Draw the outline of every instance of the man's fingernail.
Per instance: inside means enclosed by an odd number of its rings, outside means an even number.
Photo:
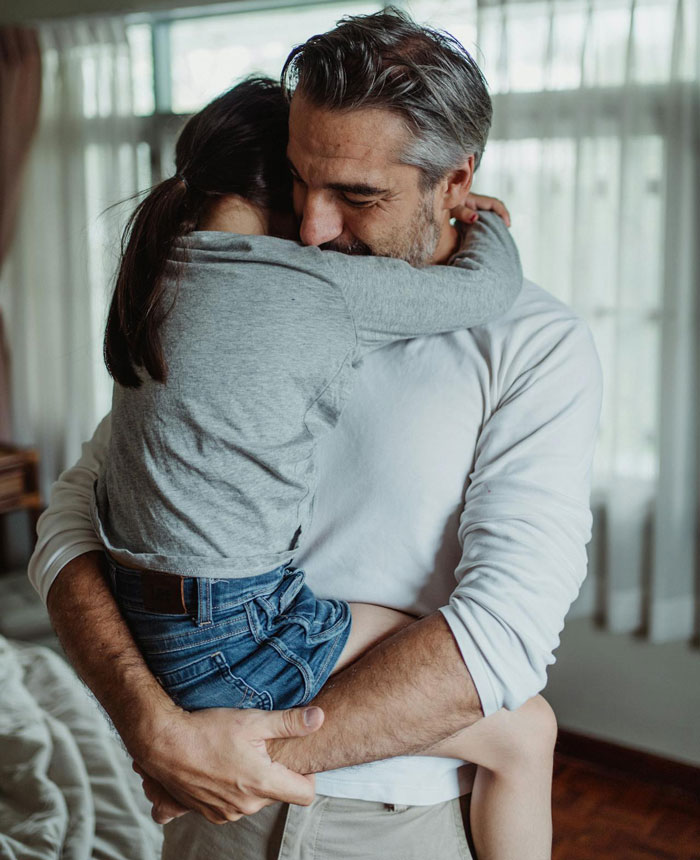
[[[475,222],[478,218],[478,214],[476,213],[472,215],[470,219],[470,222]]]
[[[303,714],[303,718],[304,724],[308,727],[312,726],[317,720],[316,719],[319,709],[315,707],[311,707],[304,710]]]

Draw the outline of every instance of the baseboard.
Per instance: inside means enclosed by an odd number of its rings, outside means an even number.
[[[640,781],[677,788],[700,797],[700,768],[689,764],[613,743],[593,737],[562,729],[559,733],[555,752],[565,756],[629,775]]]

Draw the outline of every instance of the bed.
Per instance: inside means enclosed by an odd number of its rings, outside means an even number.
[[[65,661],[50,648],[0,637],[0,860],[142,860],[153,860],[160,856],[161,828],[153,822],[137,776],[132,771],[130,762],[103,713]]]

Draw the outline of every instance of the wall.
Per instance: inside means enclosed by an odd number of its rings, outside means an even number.
[[[561,727],[700,766],[700,652],[682,643],[654,644],[626,635],[611,634],[597,629],[587,619],[568,622],[562,636],[562,644],[556,653],[557,663],[550,669],[550,680],[544,694],[555,710]]]

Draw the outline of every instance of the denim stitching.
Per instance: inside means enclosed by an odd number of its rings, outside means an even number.
[[[120,608],[126,615],[128,620],[133,620],[135,625],[147,625],[151,630],[160,618],[166,625],[170,620],[181,625],[183,629],[167,632],[146,634],[143,638],[165,638],[169,639],[181,637],[190,638],[194,635],[206,633],[197,627],[193,619],[187,616],[163,615],[154,616],[150,614],[140,612],[120,603]],[[236,629],[240,628],[246,630],[248,626],[247,617],[242,613],[238,615],[214,621],[208,630],[213,632],[226,626]]]
[[[326,657],[322,665],[317,673],[317,685],[323,685],[327,679],[331,672],[333,667],[337,662],[349,636],[349,627],[348,629],[348,635],[343,638],[337,637],[333,643],[333,647],[328,649]],[[328,669],[328,665],[332,658],[332,665]],[[305,700],[302,704],[307,704]]]
[[[280,640],[276,637],[272,637],[266,642],[277,651],[279,655],[289,663],[295,666],[301,673],[304,683],[304,693],[302,697],[302,701],[306,700],[310,691],[314,689],[314,677],[308,664],[296,655]]]
[[[286,613],[282,613],[286,621],[290,623],[296,623],[303,627],[307,634],[307,640],[309,644],[315,645],[322,644],[337,635],[347,623],[347,612],[344,612],[342,606],[338,619],[329,627],[324,627],[323,631],[319,633],[312,633],[310,621],[306,616]],[[342,601],[341,604],[346,602]]]
[[[271,711],[273,707],[273,701],[267,690],[259,691],[251,686],[242,678],[234,673],[228,664],[222,652],[216,652],[212,657],[223,679],[232,686],[239,689],[243,686],[244,690],[243,699],[238,707],[243,709],[246,705],[246,700],[250,697],[252,705],[260,705],[264,710],[266,703]]]
[[[180,652],[191,648],[205,645],[231,638],[230,631],[221,635],[201,640],[197,639],[194,643],[185,643],[179,646],[167,648],[155,651],[149,649],[148,653],[156,653],[160,654]],[[140,646],[146,650],[146,645],[152,643],[166,643],[166,637],[153,636],[148,638],[144,637],[137,637]],[[182,635],[173,635],[167,638],[168,642],[184,638]],[[241,631],[236,631],[236,635],[248,632],[246,625]],[[200,631],[191,631],[195,633]],[[208,628],[213,632],[212,628]]]
[[[211,626],[212,622],[212,599],[211,580],[207,579],[201,579],[197,581],[197,623],[198,627]]]
[[[158,673],[158,678],[163,679],[163,683],[167,683],[170,676],[183,672],[200,663],[211,662],[215,655],[208,655],[200,656],[190,662]],[[181,683],[185,683],[188,681],[198,681],[203,675],[201,674],[192,676],[194,677],[186,679]],[[214,670],[218,669],[218,666],[215,662],[214,666]]]
[[[311,701],[327,681],[332,671],[332,669],[339,657],[342,650],[347,641],[347,635],[343,640],[339,636],[333,643],[333,647],[328,649],[324,660],[317,672],[314,679],[314,685],[306,693],[299,705],[304,705]],[[332,661],[332,665],[328,669],[328,664]]]
[[[252,601],[245,604],[245,610],[248,621],[249,628],[252,635],[257,644],[263,644],[266,640],[263,634],[263,628],[254,609],[254,605]]]

